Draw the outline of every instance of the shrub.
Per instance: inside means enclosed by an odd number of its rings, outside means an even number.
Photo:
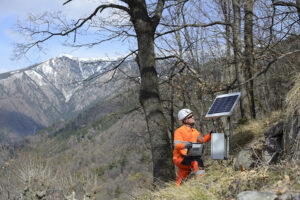
[[[288,93],[286,98],[287,110],[288,114],[293,114],[295,110],[299,113],[300,113],[300,73],[298,73],[294,78],[295,83],[293,87]]]

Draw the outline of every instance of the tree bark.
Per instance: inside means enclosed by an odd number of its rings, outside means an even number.
[[[296,0],[296,3],[298,16],[299,20],[298,18],[299,21],[299,25],[300,23],[300,0]]]
[[[221,6],[223,12],[224,18],[225,23],[228,24],[225,28],[226,49],[226,64],[224,81],[228,84],[232,83],[235,78],[234,73],[233,67],[231,63],[231,50],[230,33],[231,35],[230,25],[229,25],[231,22],[230,4],[228,0],[220,0],[219,3]]]
[[[153,181],[154,185],[161,185],[161,183],[175,179],[174,165],[172,159],[172,153],[170,139],[168,135],[168,131],[167,122],[163,112],[159,91],[158,78],[156,68],[154,49],[154,35],[156,27],[158,23],[148,16],[145,1],[140,0],[131,8],[132,12],[131,21],[132,21],[137,35],[138,49],[137,61],[141,77],[140,95],[139,99],[144,111],[147,124],[147,128],[150,135],[153,166]]]
[[[242,68],[243,62],[242,50],[241,31],[241,19],[240,0],[232,0],[233,12],[233,18],[234,16],[232,28],[233,34],[233,44],[234,56],[234,60],[236,75],[239,84],[240,84],[246,81],[245,80]],[[246,110],[248,102],[247,99],[247,89],[245,85],[245,84],[240,86],[241,95],[240,102],[240,107],[241,117],[243,118],[247,118],[245,110]]]
[[[245,49],[244,53],[245,63],[243,70],[244,70],[245,81],[251,79],[253,72],[252,72],[254,68],[254,58],[253,37],[253,10],[254,0],[245,0],[244,3],[245,20],[244,21],[244,35]],[[254,91],[254,83],[253,79],[246,84],[245,85],[247,89],[247,93],[248,105],[245,105],[248,112],[248,110],[251,112],[246,114],[247,118],[251,118],[254,119],[256,114],[255,112]]]

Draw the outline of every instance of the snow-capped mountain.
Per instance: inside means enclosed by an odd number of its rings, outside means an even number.
[[[0,135],[13,133],[24,136],[35,132],[43,127],[59,121],[73,117],[80,111],[92,104],[108,98],[121,89],[129,85],[124,83],[125,79],[120,78],[122,73],[114,73],[113,69],[118,63],[118,61],[105,61],[98,59],[81,59],[69,56],[63,55],[21,70],[0,74]],[[123,72],[136,73],[136,64],[132,61],[126,61],[120,66]],[[111,81],[112,74],[115,78]]]

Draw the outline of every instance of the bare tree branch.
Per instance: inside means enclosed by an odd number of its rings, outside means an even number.
[[[88,82],[99,77],[99,76],[103,76],[102,75],[107,73],[111,71],[113,71],[120,67],[120,66],[127,58],[131,56],[137,52],[137,50],[133,51],[121,59],[119,63],[115,66],[113,68],[101,73],[97,74],[94,75],[88,78],[83,80],[83,82]]]
[[[299,19],[300,21],[300,0],[296,0],[296,3],[288,2],[280,1],[276,1],[271,5],[276,6],[282,6],[293,7],[297,9],[297,11]]]
[[[26,45],[18,44],[17,45],[17,49],[23,49],[22,52],[22,54],[27,53],[31,48],[35,46],[39,48],[39,44],[44,42],[55,36],[65,36],[73,32],[74,32],[83,26],[86,22],[90,20],[95,16],[96,16],[98,12],[102,12],[104,9],[109,8],[113,8],[118,9],[124,11],[128,13],[130,12],[129,9],[123,6],[114,4],[104,4],[106,5],[101,5],[96,8],[93,13],[88,16],[89,17],[78,19],[77,21],[74,25],[74,27],[69,29],[69,30],[58,32],[52,32],[48,30],[32,32],[31,36],[36,35],[45,35],[45,34],[49,35],[41,39],[35,41]]]
[[[234,85],[235,81],[231,84],[217,91],[214,92],[227,91],[230,89],[235,89],[241,86],[242,85],[246,84],[252,80],[256,79],[257,78],[268,71],[273,64],[279,60],[280,60],[287,56],[300,52],[300,50],[297,50],[283,54],[269,62],[265,68],[261,71],[255,74],[249,79],[244,82],[241,83],[237,85]]]
[[[283,54],[269,62],[265,68],[266,69],[264,69],[261,71],[255,74],[254,76],[247,80],[243,83],[239,84],[241,85],[245,84],[254,79],[255,79],[261,75],[267,72],[271,66],[272,65],[277,61],[282,59],[287,56],[300,52],[300,50],[297,50]]]
[[[215,22],[214,22],[206,24],[186,24],[179,26],[175,25],[161,24],[162,25],[168,27],[174,27],[175,29],[161,33],[157,33],[156,35],[156,39],[157,38],[164,35],[176,32],[182,29],[190,27],[197,28],[201,28],[217,25],[228,25],[226,26],[230,25],[228,26],[232,25],[224,22],[217,21]]]
[[[155,16],[154,14],[153,18],[155,22],[156,27],[157,26],[159,22],[159,21],[162,17],[162,12],[164,8],[165,0],[158,0],[157,5],[155,11]]]
[[[272,5],[277,6],[283,6],[294,7],[298,9],[300,9],[300,8],[297,4],[290,2],[279,1],[275,1]]]
[[[120,37],[120,35],[113,35],[113,36],[106,38],[105,39],[94,42],[83,44],[67,44],[70,46],[78,48],[83,47],[88,47],[90,48],[96,45],[99,45],[100,44],[114,39]]]
[[[154,58],[156,59],[154,60],[165,60],[173,58],[176,58],[176,56],[172,55],[169,56],[159,57]]]
[[[73,0],[67,0],[67,1],[62,4],[65,5],[71,2]]]

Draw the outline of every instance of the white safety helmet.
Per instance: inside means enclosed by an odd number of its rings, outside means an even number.
[[[180,121],[187,117],[188,115],[192,113],[193,112],[189,109],[188,109],[184,108],[186,109],[181,109],[178,113],[178,120],[180,120]]]

